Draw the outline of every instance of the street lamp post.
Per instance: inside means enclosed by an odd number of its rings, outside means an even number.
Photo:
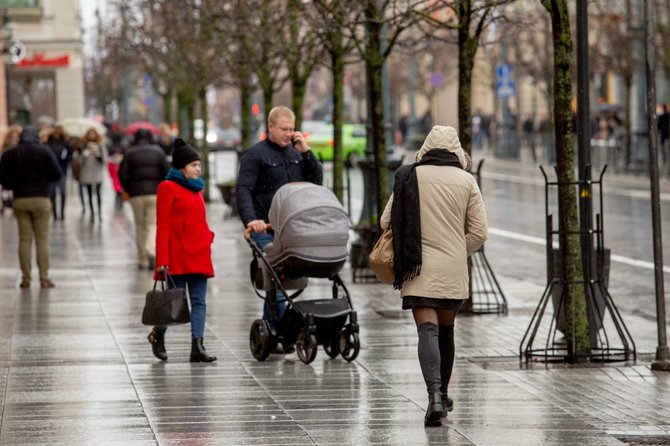
[[[655,82],[655,58],[653,37],[652,32],[654,24],[653,15],[653,2],[649,0],[643,0],[645,55],[646,95],[646,113],[649,138],[648,142],[651,195],[653,244],[657,314],[658,343],[655,360],[650,367],[654,370],[670,371],[670,352],[667,344],[663,266],[659,178],[658,155],[658,137],[655,107],[656,103]]]
[[[0,95],[4,97],[4,101],[0,101],[2,105],[2,109],[0,112],[0,126],[4,127],[8,125],[8,114],[10,103],[9,98],[10,94],[9,75],[9,63],[6,63],[6,56],[9,52],[10,43],[12,39],[12,30],[7,10],[7,8],[3,9],[2,26],[0,38],[0,47],[2,50],[2,70],[0,70],[4,84],[4,87]]]

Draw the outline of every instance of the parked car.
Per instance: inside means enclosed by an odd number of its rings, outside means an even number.
[[[316,157],[323,161],[332,161],[333,157],[333,125],[319,121],[304,121],[301,129],[312,151]],[[345,161],[348,157],[357,158],[361,158],[365,156],[366,141],[367,141],[366,130],[364,126],[359,124],[343,124],[342,128],[343,150],[343,154]]]
[[[241,134],[240,130],[234,127],[231,127],[223,129],[218,128],[211,131],[212,137],[208,136],[208,141],[212,145],[210,150],[216,151],[217,150],[226,150],[235,149],[239,147],[241,143]],[[209,140],[213,138],[213,141]]]

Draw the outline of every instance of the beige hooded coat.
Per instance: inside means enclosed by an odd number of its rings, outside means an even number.
[[[450,166],[423,165],[416,168],[420,203],[422,251],[422,268],[419,276],[403,284],[400,296],[417,296],[433,298],[468,299],[468,280],[467,257],[476,251],[487,239],[487,220],[481,193],[473,176],[465,170]],[[427,151],[434,149],[447,150],[456,154],[464,168],[469,164],[454,128],[446,126],[434,126],[420,149],[415,156],[415,160],[419,161]],[[382,215],[380,223],[383,229],[390,227],[392,200],[392,195]]]

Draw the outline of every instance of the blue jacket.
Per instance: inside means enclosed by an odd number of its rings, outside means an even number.
[[[241,157],[236,187],[236,197],[237,205],[242,221],[245,226],[251,221],[259,219],[268,222],[268,212],[275,192],[282,186],[290,182],[306,181],[321,185],[323,181],[323,172],[321,164],[309,150],[305,155],[297,151],[291,144],[284,148],[266,139],[251,146]]]

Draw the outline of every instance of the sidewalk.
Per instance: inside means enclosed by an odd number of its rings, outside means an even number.
[[[16,223],[10,212],[0,218],[0,398],[2,402],[0,444],[128,445],[580,445],[670,444],[670,374],[652,372],[648,366],[656,345],[656,323],[630,313],[623,316],[638,346],[638,363],[585,367],[530,365],[519,363],[519,345],[544,287],[544,277],[525,279],[503,274],[498,276],[509,304],[509,315],[459,316],[456,329],[457,358],[450,390],[456,405],[442,428],[423,428],[426,394],[416,355],[416,330],[410,314],[401,310],[397,292],[382,284],[352,284],[348,264],[342,273],[359,316],[361,351],[354,363],[328,358],[321,348],[312,364],[304,365],[295,355],[271,355],[264,363],[253,360],[248,345],[249,324],[260,315],[261,303],[250,288],[248,277],[249,248],[241,238],[241,223],[224,217],[224,204],[210,204],[208,217],[216,234],[214,260],[217,276],[209,283],[206,347],[220,359],[212,364],[189,364],[189,327],[170,327],[166,340],[169,360],[163,364],[153,358],[140,317],[145,292],[152,286],[151,273],[136,270],[131,211],[114,212],[110,194],[103,197],[106,208],[102,222],[92,224],[80,216],[80,206],[72,189],[65,222],[55,222],[51,233],[52,276],[57,288],[19,290]],[[513,247],[503,239],[491,237],[486,251],[496,263]],[[312,281],[305,298],[329,297],[329,282]],[[505,172],[502,160],[497,162],[496,172]],[[664,436],[663,442],[641,442]]]

